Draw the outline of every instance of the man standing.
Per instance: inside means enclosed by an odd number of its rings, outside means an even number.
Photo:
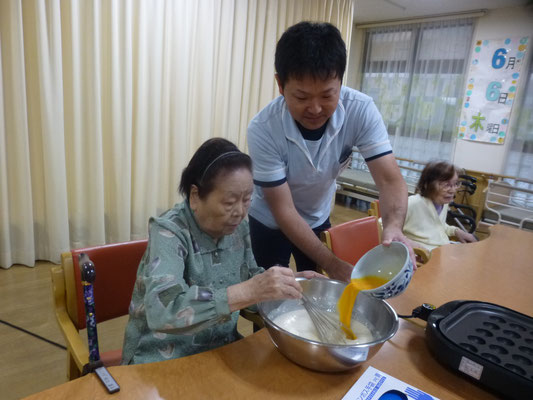
[[[248,143],[253,166],[255,188],[249,213],[252,248],[258,265],[269,267],[276,264],[288,266],[291,252],[294,256],[298,271],[312,269],[318,264],[333,278],[348,281],[353,267],[332,254],[318,238],[320,232],[330,227],[329,218],[332,197],[336,189],[336,176],[349,164],[353,146],[357,146],[364,158],[379,190],[383,225],[382,242],[387,245],[394,240],[408,243],[402,232],[407,202],[407,188],[393,155],[384,123],[371,98],[357,91],[341,85],[346,65],[346,48],[338,29],[331,24],[302,22],[289,28],[277,43],[275,58],[276,78],[281,95],[270,103],[253,118],[248,127]]]

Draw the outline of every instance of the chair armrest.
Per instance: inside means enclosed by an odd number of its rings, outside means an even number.
[[[431,255],[430,251],[424,248],[416,248],[416,247],[412,249],[417,257],[417,268],[418,268],[427,263],[430,259]]]
[[[264,326],[264,322],[259,313],[250,309],[246,308],[240,310],[240,316],[250,321],[254,324],[254,329],[255,327],[259,328],[263,328]]]
[[[84,368],[82,367],[89,362],[89,353],[87,345],[82,340],[77,329],[74,325],[67,312],[65,300],[65,280],[62,266],[58,266],[51,269],[52,284],[56,319],[67,344],[67,348],[80,371]]]

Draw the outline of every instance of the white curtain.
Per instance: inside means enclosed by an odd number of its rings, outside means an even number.
[[[512,121],[511,130],[512,132],[510,150],[508,154],[505,170],[505,175],[509,175],[515,177],[530,180],[533,184],[533,56],[530,56],[529,69],[522,68],[521,79],[526,79],[522,103],[513,113],[519,116]],[[529,189],[533,189],[533,185],[530,185]]]
[[[509,201],[514,205],[531,210],[533,209],[533,194],[526,191],[533,191],[533,57],[530,53],[529,65],[529,69],[523,68],[521,73],[522,77],[526,82],[522,99],[522,103],[512,114],[516,113],[518,117],[512,120],[510,126],[512,134],[510,138],[511,142],[509,151],[507,155],[504,174],[515,178],[511,179],[504,179],[514,187],[527,190],[523,191],[518,190],[512,191]]]
[[[362,82],[362,91],[373,98],[385,121],[396,156],[424,162],[433,159],[451,159],[460,109],[464,78],[473,32],[473,19],[463,19],[379,27],[368,29],[366,35]]]
[[[1,0],[0,5],[0,266],[6,268],[15,263],[33,266],[36,259],[59,261],[60,253],[69,249],[146,237],[148,218],[170,208],[178,199],[176,191],[182,170],[197,147],[208,138],[216,136],[227,137],[245,151],[246,127],[252,116],[278,94],[274,79],[274,49],[278,38],[287,27],[302,20],[327,21],[337,25],[348,45],[352,29],[353,5],[351,0],[265,0],[261,1],[229,0]]]

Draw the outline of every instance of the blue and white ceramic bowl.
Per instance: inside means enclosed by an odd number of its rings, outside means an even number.
[[[387,283],[375,289],[365,290],[366,293],[380,299],[385,299],[396,296],[403,292],[407,287],[413,275],[413,266],[409,254],[408,248],[402,242],[393,242],[387,247],[381,244],[369,251],[356,263],[351,276],[352,279],[361,278],[368,276],[377,276],[388,280]]]

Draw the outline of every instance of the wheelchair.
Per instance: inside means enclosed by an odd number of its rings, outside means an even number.
[[[449,208],[446,221],[448,225],[454,225],[467,232],[472,234],[476,231],[477,225],[477,213],[473,207],[453,201],[454,202],[449,203]],[[477,188],[477,178],[462,173],[459,177],[460,187],[457,192],[455,198],[458,199],[461,195],[464,202],[466,195],[473,195]]]

